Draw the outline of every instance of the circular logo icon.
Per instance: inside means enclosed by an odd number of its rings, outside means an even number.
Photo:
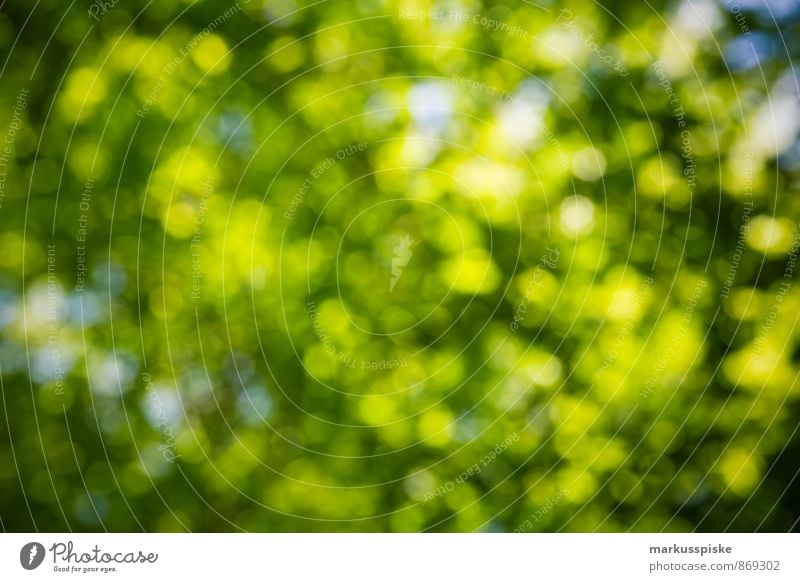
[[[23,546],[20,552],[20,562],[23,568],[27,570],[32,570],[41,565],[45,557],[45,549],[43,545],[37,542],[30,542]]]

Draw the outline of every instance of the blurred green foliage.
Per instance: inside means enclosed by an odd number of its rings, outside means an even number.
[[[523,2],[344,0],[304,4],[294,0],[37,3],[10,0],[0,7],[2,149],[0,195],[0,348],[3,407],[0,447],[0,517],[4,530],[219,531],[581,531],[790,530],[798,519],[798,287],[793,280],[800,218],[797,78],[791,65],[798,52],[797,11],[780,2]]]

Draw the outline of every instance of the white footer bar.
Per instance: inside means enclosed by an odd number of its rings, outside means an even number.
[[[529,580],[601,580],[626,581],[717,580],[800,581],[800,537],[796,534],[1,534],[0,539],[0,580],[166,580],[176,577],[197,576],[200,581],[213,579],[330,582],[393,582]]]

